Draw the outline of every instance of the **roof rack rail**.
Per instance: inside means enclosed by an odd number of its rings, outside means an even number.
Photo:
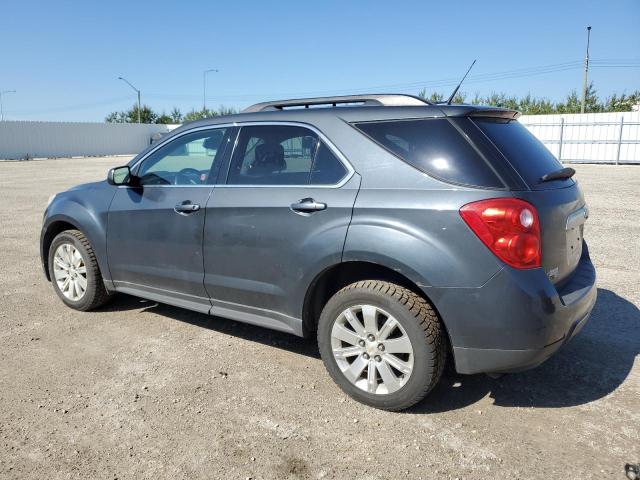
[[[422,106],[431,104],[431,102],[416,96],[405,94],[369,94],[367,95],[357,95],[309,98],[284,100],[264,102],[255,104],[248,107],[241,112],[246,113],[252,113],[266,111],[283,110],[287,108],[308,108],[311,106],[331,106],[335,107],[339,104],[359,104],[363,106]]]

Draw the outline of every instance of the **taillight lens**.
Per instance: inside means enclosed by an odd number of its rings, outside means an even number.
[[[478,201],[463,206],[460,210],[460,215],[479,238],[495,255],[510,266],[520,269],[536,268],[541,266],[541,240],[539,219],[535,207],[527,202],[518,199],[508,198],[502,198]]]

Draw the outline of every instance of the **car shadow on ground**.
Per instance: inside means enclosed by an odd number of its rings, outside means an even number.
[[[449,370],[440,383],[423,402],[407,412],[412,413],[432,413],[453,410],[471,405],[488,394],[496,406],[552,408],[582,405],[601,398],[615,391],[627,377],[633,367],[636,356],[640,353],[640,310],[632,303],[609,290],[598,288],[598,300],[589,320],[583,329],[551,358],[535,369],[492,379],[485,375],[458,375]]]
[[[439,384],[424,401],[407,411],[414,414],[435,413],[454,410],[472,405],[489,394],[496,406],[553,408],[582,405],[603,397],[615,391],[628,375],[640,350],[640,311],[635,305],[609,290],[598,288],[598,299],[590,320],[580,333],[546,362],[532,370],[492,379],[485,375],[457,375],[452,368],[448,368]],[[246,340],[286,350],[293,353],[320,359],[315,341],[302,339],[292,335],[216,317],[209,316],[125,295],[121,295],[101,311],[117,311],[143,309],[203,328],[210,329]]]

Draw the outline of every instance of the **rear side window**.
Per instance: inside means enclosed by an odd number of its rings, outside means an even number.
[[[295,185],[308,184],[311,169],[318,141],[317,134],[305,128],[293,126],[251,126],[242,128],[232,160],[227,184],[252,185]]]
[[[552,153],[532,134],[521,124],[514,120],[488,119],[473,119],[476,124],[501,152],[531,188],[542,187],[539,180],[543,175],[559,170],[562,166]],[[564,179],[551,182],[546,182],[544,189],[553,184],[560,186],[566,186],[573,183],[573,179]]]
[[[311,178],[310,183],[313,185],[333,185],[338,183],[347,173],[346,167],[341,163],[324,143],[320,143],[318,149],[311,174]]]
[[[400,120],[362,123],[354,124],[357,128],[387,149],[414,167],[432,176],[447,182],[475,186],[494,188],[504,188],[503,184],[484,160],[455,127],[446,119],[423,119],[419,120]]]

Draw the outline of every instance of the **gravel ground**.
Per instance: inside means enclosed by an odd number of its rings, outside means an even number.
[[[0,233],[0,452],[0,478],[279,478],[441,478],[480,479],[503,478],[624,478],[624,462],[640,462],[640,254],[640,166],[575,166],[592,212],[585,232],[599,276],[599,298],[593,316],[583,331],[554,357],[537,369],[492,380],[485,376],[447,376],[427,400],[406,413],[388,413],[368,408],[345,397],[328,377],[313,343],[287,335],[121,295],[100,312],[80,313],[64,307],[42,275],[37,251],[43,209],[49,195],[78,183],[104,178],[107,168],[127,161],[121,157],[0,162]]]

